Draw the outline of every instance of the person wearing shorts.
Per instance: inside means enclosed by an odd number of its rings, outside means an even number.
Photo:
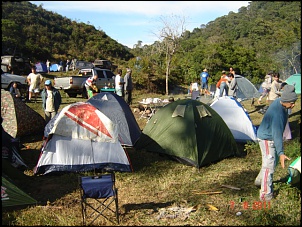
[[[208,87],[209,72],[208,74],[206,67],[200,75],[201,89],[201,96],[203,93],[204,90],[204,94],[209,94]]]
[[[28,100],[30,103],[33,95],[35,98],[35,102],[37,102],[37,97],[40,92],[40,85],[44,78],[43,78],[41,74],[37,73],[39,74],[36,73],[36,68],[34,65],[31,70],[33,71],[27,76],[27,81],[29,85],[29,96]]]

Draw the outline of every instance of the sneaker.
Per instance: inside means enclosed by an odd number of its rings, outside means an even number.
[[[268,195],[260,196],[260,201],[264,201],[269,202],[273,199],[276,198],[276,193],[274,192],[272,193],[271,193]]]

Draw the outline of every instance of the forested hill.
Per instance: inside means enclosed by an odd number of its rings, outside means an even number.
[[[97,58],[105,59],[120,58],[118,59],[128,60],[133,57],[128,47],[124,46],[108,36],[105,31],[97,30],[94,26],[83,23],[78,23],[60,15],[43,9],[43,6],[37,6],[27,1],[19,2],[2,2],[2,54],[22,54],[34,60],[43,60],[41,61],[60,59],[74,58],[92,61]]]
[[[233,66],[236,72],[246,76],[264,78],[265,73],[272,70],[278,71],[281,75],[285,77],[295,73],[301,73],[301,3],[296,1],[287,2],[283,1],[253,1],[246,7],[239,8],[238,13],[230,12],[228,15],[217,18],[207,24],[203,24],[193,30],[184,34],[184,38],[181,44],[182,49],[174,59],[179,59],[185,64],[189,66],[188,73],[193,72],[193,77],[197,72],[201,72],[203,66],[211,69],[212,73],[218,73],[221,69],[228,70],[228,67]]]

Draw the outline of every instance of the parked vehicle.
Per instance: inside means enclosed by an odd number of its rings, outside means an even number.
[[[3,55],[5,56],[1,56],[1,68],[3,72],[10,73],[8,67],[11,67],[13,71],[14,74],[19,75],[28,75],[31,71],[31,67],[29,59],[17,56],[9,55]]]
[[[14,82],[16,82],[20,91],[21,94],[24,98],[27,97],[28,93],[28,86],[27,81],[25,76],[17,75],[4,72],[5,73],[1,73],[1,89],[3,89],[9,91],[10,88]]]
[[[77,60],[75,64],[75,70],[78,70],[86,68],[93,68],[94,66],[91,62],[83,61],[79,60],[81,61]]]
[[[115,76],[113,72],[107,69],[103,69],[95,67],[93,68],[87,68],[79,70],[78,75],[73,76],[61,77],[55,77],[54,80],[54,87],[58,89],[62,90],[70,97],[75,97],[79,94],[80,96],[81,94],[83,98],[87,98],[87,92],[85,87],[85,83],[88,77],[90,77],[96,74],[98,77],[96,84],[97,88],[100,90],[105,87],[110,88],[114,88],[114,78]]]

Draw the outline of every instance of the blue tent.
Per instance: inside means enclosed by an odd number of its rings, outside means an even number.
[[[57,64],[52,64],[50,67],[50,71],[55,72],[59,71],[59,65]]]
[[[36,72],[41,73],[47,73],[48,72],[46,64],[41,62],[39,62],[35,64],[36,68]]]

